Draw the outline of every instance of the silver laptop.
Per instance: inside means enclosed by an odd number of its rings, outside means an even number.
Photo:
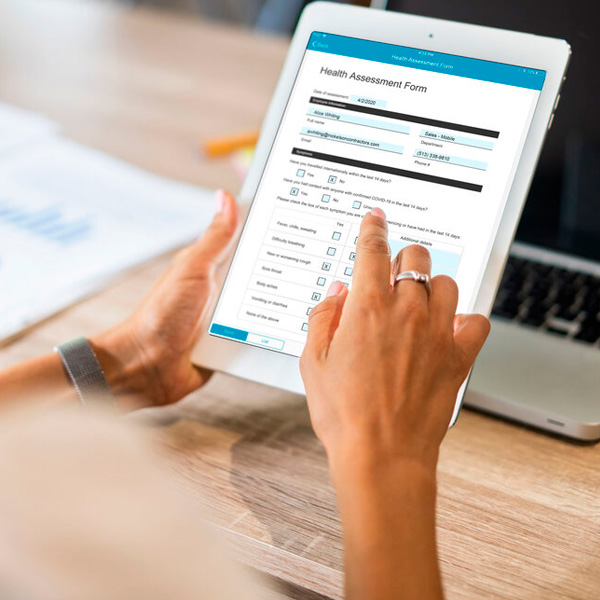
[[[525,3],[503,0],[484,2],[477,0],[388,0],[388,9],[569,39],[573,49],[572,60],[555,119],[544,149],[494,307],[490,338],[476,363],[465,399],[465,404],[500,416],[579,440],[600,440],[600,111],[597,107],[600,90],[600,79],[589,75],[600,61],[600,39],[595,30],[596,0],[571,3],[566,15],[563,0],[531,0]]]
[[[490,337],[475,366],[464,404],[580,440],[600,440],[600,322],[597,317],[600,310],[600,263],[516,242],[506,268],[495,306]]]

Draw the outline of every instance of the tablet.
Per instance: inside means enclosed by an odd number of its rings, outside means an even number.
[[[387,214],[392,255],[413,242],[428,248],[432,258],[432,275],[447,274],[456,280],[459,290],[459,312],[489,312],[543,142],[551,123],[571,50],[565,41],[520,33],[317,1],[303,12],[264,124],[252,167],[241,192],[241,201],[251,202],[251,208],[215,308],[193,357],[198,364],[292,391],[304,393],[297,363],[305,342],[309,314],[335,279],[351,286],[357,237],[362,216],[376,206]]]

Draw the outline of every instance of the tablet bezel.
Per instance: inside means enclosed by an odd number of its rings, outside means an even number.
[[[500,279],[549,126],[570,56],[570,46],[563,40],[473,25],[325,2],[313,2],[304,10],[291,43],[276,89],[265,117],[253,161],[240,193],[239,203],[250,203],[255,195],[311,34],[316,31],[358,38],[545,70],[547,75],[516,172],[513,183],[478,293],[472,304],[472,311],[489,315]],[[209,335],[208,329],[214,310],[213,306],[199,342],[193,353],[194,363],[240,377],[302,394],[304,389],[299,372],[297,358],[266,349]],[[460,392],[453,418],[454,423],[461,403],[466,383]]]

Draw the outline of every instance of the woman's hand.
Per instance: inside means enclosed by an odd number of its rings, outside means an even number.
[[[361,447],[377,453],[385,460],[402,459],[419,461],[430,467],[435,467],[438,448],[447,430],[458,392],[488,334],[490,322],[482,315],[455,316],[458,294],[456,283],[446,275],[432,278],[430,298],[424,285],[410,280],[393,283],[396,274],[409,269],[430,274],[431,263],[428,251],[420,246],[408,246],[391,265],[385,216],[379,208],[365,216],[358,241],[352,292],[338,282],[333,283],[325,300],[311,311],[307,343],[301,359],[301,369],[307,392],[307,398],[315,431],[333,458],[339,452],[352,452]]]
[[[337,493],[344,535],[347,600],[388,600],[395,597],[405,600],[441,600],[443,593],[437,557],[435,530],[436,471],[439,446],[449,425],[457,394],[489,332],[489,321],[481,315],[455,316],[459,291],[451,278],[439,276],[432,279],[430,297],[424,285],[407,279],[394,284],[395,275],[408,269],[430,274],[431,264],[428,251],[420,246],[408,246],[391,265],[385,216],[379,208],[364,217],[358,241],[352,290],[334,281],[325,300],[311,311],[307,342],[300,362],[313,428],[326,447]]]
[[[237,229],[238,214],[234,198],[221,190],[217,194],[217,212],[212,223],[201,238],[178,254],[170,268],[164,273],[131,316],[111,330],[90,338],[90,342],[104,370],[109,383],[121,408],[131,409],[149,405],[162,405],[177,401],[204,384],[212,373],[191,364],[190,355],[199,335],[201,326],[215,291],[215,275],[217,268],[224,259]]]

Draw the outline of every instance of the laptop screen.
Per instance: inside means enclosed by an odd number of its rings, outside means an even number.
[[[596,77],[597,67],[600,62],[600,37],[597,33],[597,0],[579,0],[567,3],[562,0],[497,0],[493,3],[479,0],[389,0],[388,9],[426,16],[523,31],[567,39],[573,49],[572,59],[552,128],[546,142],[517,234],[518,241],[554,249],[585,258],[600,261],[600,111],[597,106],[600,95],[600,78]]]

